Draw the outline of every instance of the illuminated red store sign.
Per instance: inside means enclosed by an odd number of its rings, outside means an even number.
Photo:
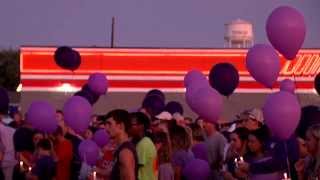
[[[56,48],[40,47],[21,47],[21,78],[23,91],[64,91],[63,87],[71,87],[71,91],[76,91],[85,83],[89,75],[94,72],[100,72],[104,73],[108,76],[110,87],[110,91],[117,92],[145,92],[152,88],[158,88],[170,92],[184,92],[183,77],[190,69],[197,69],[202,71],[207,74],[213,65],[222,62],[227,62],[233,64],[239,71],[241,82],[236,92],[272,92],[252,79],[245,67],[245,58],[247,50],[231,49],[129,49],[107,48],[76,48],[80,53],[82,57],[82,63],[79,69],[73,72],[61,69],[54,62],[53,55]],[[278,82],[285,78],[295,79],[298,92],[313,92],[313,81],[316,74],[320,72],[320,49],[309,49],[300,51],[295,60],[291,61],[286,61],[281,56],[281,70]],[[279,86],[277,82],[275,89]]]

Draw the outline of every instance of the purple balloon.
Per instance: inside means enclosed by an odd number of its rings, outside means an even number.
[[[52,133],[53,132],[57,129],[58,125],[58,123],[56,117],[56,113],[55,108],[48,103],[49,102],[41,101],[34,101],[29,107],[27,113],[27,117],[26,121],[32,125],[35,129],[48,133]]]
[[[100,147],[102,147],[106,145],[107,144],[108,144],[110,138],[109,134],[104,130],[106,129],[101,129],[97,131],[96,131],[93,137],[93,139],[97,144]]]
[[[90,121],[92,113],[92,108],[88,101],[84,98],[79,96],[72,96],[72,97],[68,99],[63,108],[64,118],[67,125],[74,130],[79,133],[83,132],[88,128]]]
[[[295,93],[295,84],[292,80],[288,79],[284,79],[286,80],[281,81],[280,85],[280,89],[281,91],[285,91],[289,92],[293,94]]]
[[[208,85],[208,81],[206,77],[201,71],[195,70],[191,70],[185,75],[184,80],[184,85],[187,89],[190,88],[200,88],[205,86]]]
[[[90,140],[83,140],[80,144],[78,150],[80,156],[82,160],[83,161],[87,163],[88,165],[92,166],[96,165],[97,162],[99,158],[99,148],[97,144],[94,141]]]
[[[261,83],[265,86],[269,88],[272,88],[273,84],[275,83],[279,75],[280,71],[280,60],[278,55],[275,50],[271,46],[262,44],[258,44],[254,46],[248,51],[246,58],[246,67],[253,78],[257,81]]]
[[[301,47],[304,41],[306,33],[306,27],[303,15],[299,11],[294,8],[286,6],[282,6],[274,10],[268,18],[266,25],[266,30],[268,38],[274,48],[278,50],[283,56],[289,60],[293,60]]]
[[[101,95],[106,94],[108,86],[108,82],[105,74],[99,73],[93,73],[95,74],[91,74],[88,80],[88,85],[91,90],[98,95]]]
[[[272,133],[274,137],[285,140],[289,138],[294,132],[299,122],[301,113],[301,108],[298,100],[296,96],[288,92],[284,91],[279,91],[281,92],[274,93],[268,96],[264,105],[263,109],[263,113],[266,124],[270,128]]]
[[[0,88],[0,112],[6,114],[8,113],[9,107],[9,97],[6,89],[5,89],[1,87]]]
[[[210,87],[205,87],[195,91],[191,91],[187,89],[186,96],[186,101],[190,108],[202,118],[206,121],[211,122],[216,122],[219,118],[222,112],[223,104],[223,100],[221,95],[214,89]]]
[[[210,176],[210,172],[211,172],[208,162],[203,160],[198,159],[194,159],[190,161],[189,161],[183,169],[182,172],[183,176],[188,180],[208,180]]]
[[[197,144],[192,147],[192,151],[194,155],[195,158],[207,161],[208,163],[208,152],[207,145],[204,143],[199,143]]]

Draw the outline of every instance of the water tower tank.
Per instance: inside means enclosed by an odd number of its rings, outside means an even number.
[[[231,48],[248,48],[252,46],[253,44],[254,35],[253,34],[253,27],[252,23],[249,22],[244,20],[238,19],[226,24],[225,25],[225,37],[224,35],[225,42],[225,46]]]

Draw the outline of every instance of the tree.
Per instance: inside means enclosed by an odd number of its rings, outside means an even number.
[[[16,89],[18,86],[20,82],[20,71],[19,66],[20,62],[19,55],[19,51],[17,50],[10,49],[8,50],[1,50],[0,53],[0,86],[5,88],[8,90],[12,91],[16,91]]]

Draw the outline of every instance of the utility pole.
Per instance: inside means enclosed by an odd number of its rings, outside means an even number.
[[[111,32],[111,43],[110,47],[113,48],[114,48],[114,36],[115,22],[115,18],[113,15],[112,20],[112,25],[111,29],[112,27]]]

